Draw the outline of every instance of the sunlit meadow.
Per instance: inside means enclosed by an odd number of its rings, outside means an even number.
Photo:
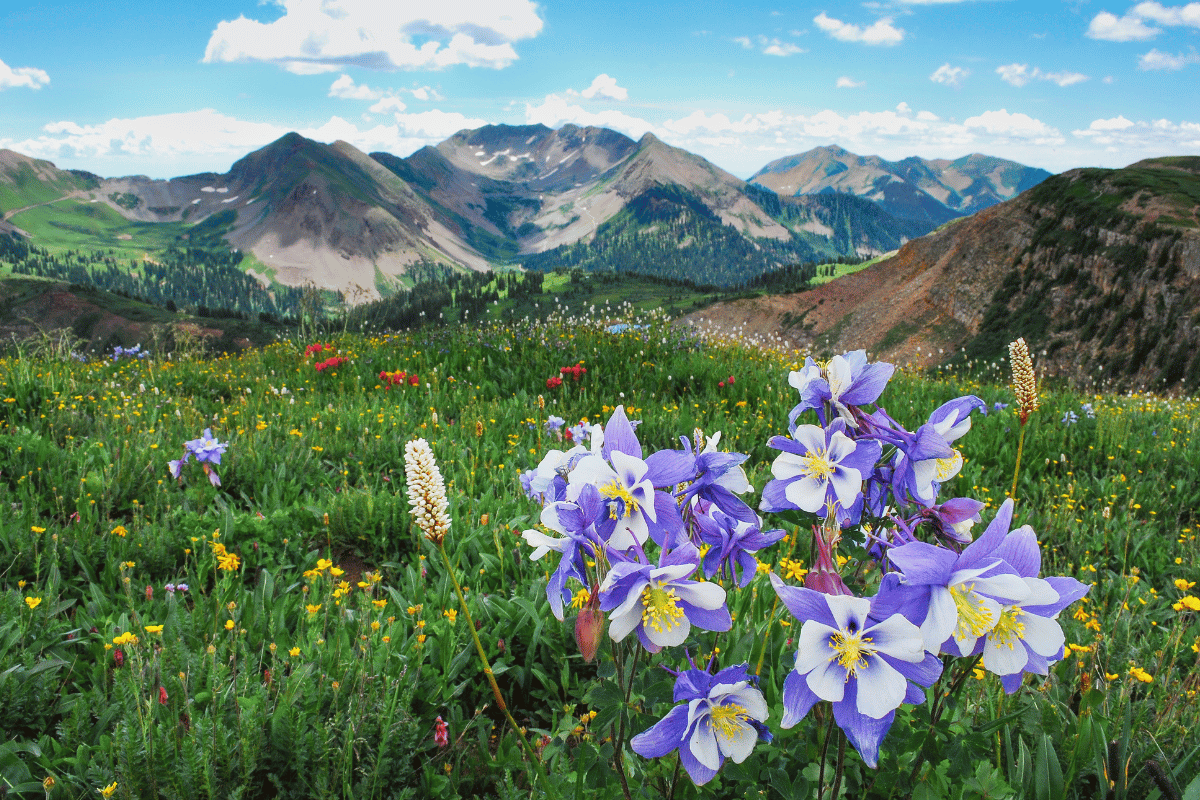
[[[575,797],[1173,797],[1200,792],[1197,730],[1200,464],[1195,401],[1144,396],[1085,396],[1045,388],[1025,430],[1014,524],[1031,524],[1041,545],[1042,573],[1074,577],[1091,590],[1058,618],[1066,636],[1066,657],[1010,695],[982,668],[946,672],[921,703],[901,706],[872,770],[851,749],[841,756],[825,706],[782,731],[783,683],[795,660],[797,629],[771,589],[770,572],[797,586],[812,565],[811,532],[768,519],[787,536],[760,552],[751,584],[729,597],[734,633],[694,632],[687,651],[699,667],[747,664],[763,694],[774,739],[697,788],[673,756],[647,760],[629,749],[629,737],[652,727],[669,707],[674,677],[602,635],[596,660],[584,660],[574,631],[585,597],[576,595],[559,623],[546,600],[553,561],[534,561],[521,532],[537,528],[540,510],[518,480],[582,420],[602,424],[622,405],[647,450],[679,449],[681,437],[721,432],[720,450],[745,453],[752,508],[771,475],[770,436],[785,434],[798,396],[787,377],[804,359],[762,347],[699,339],[651,315],[608,333],[614,319],[435,328],[374,337],[326,336],[215,359],[194,353],[130,352],[82,362],[53,342],[21,347],[0,362],[0,492],[7,511],[0,525],[0,795],[27,797],[523,797],[552,793]],[[924,376],[900,367],[880,402],[893,417],[917,424],[947,400],[972,393],[988,404],[958,446],[967,461],[942,494],[982,500],[982,532],[1011,491],[1020,429],[1005,365],[990,365],[986,385],[954,371]],[[428,441],[445,481],[451,524],[441,551],[416,524],[406,495],[405,445],[418,437]],[[643,669],[623,693],[609,677]],[[685,671],[688,659],[678,647],[664,662]]]

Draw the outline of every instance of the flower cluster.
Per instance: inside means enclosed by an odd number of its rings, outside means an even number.
[[[307,346],[304,352],[304,357],[306,358],[312,355],[319,355],[327,351],[333,352],[337,349],[331,344],[314,343]]]
[[[221,464],[221,456],[226,450],[229,444],[219,442],[213,435],[211,429],[206,428],[200,438],[186,442],[183,447],[183,456],[177,460],[172,460],[168,462],[169,471],[172,477],[181,480],[183,466],[194,456],[212,485],[218,487],[222,484],[213,466]]]
[[[567,367],[560,367],[559,372],[561,376],[569,376],[577,383],[583,375],[587,373],[587,369],[583,366],[583,362],[578,362],[577,364]]]
[[[344,364],[348,363],[349,359],[343,356],[333,356],[323,361],[314,363],[314,369],[318,372],[322,372],[328,369],[330,370],[338,368]]]
[[[419,385],[419,378],[417,374],[408,375],[404,370],[394,371],[395,372],[381,371],[378,377],[385,387],[389,389],[393,386],[401,386],[407,383],[408,385],[415,386]]]
[[[734,385],[735,381],[735,377],[731,375],[727,379],[718,382],[718,387],[723,388]]]
[[[861,350],[820,363],[810,359],[788,379],[801,398],[789,415],[789,434],[768,440],[777,453],[758,510],[812,531],[813,565],[784,571],[793,578],[803,575],[804,587],[770,575],[774,591],[801,627],[783,690],[783,728],[798,724],[819,701],[831,703],[833,718],[870,768],[901,704],[919,704],[943,670],[942,656],[976,656],[1012,693],[1025,673],[1042,674],[1064,655],[1064,637],[1056,617],[1089,588],[1069,577],[1040,577],[1040,550],[1030,527],[1011,529],[1013,502],[1004,503],[978,540],[971,535],[985,505],[969,498],[941,498],[942,487],[958,474],[965,460],[956,445],[987,405],[974,395],[955,398],[936,409],[914,432],[905,428],[877,403],[894,371],[892,364],[869,363]],[[632,636],[651,654],[684,644],[696,630],[725,631],[732,628],[725,587],[748,587],[760,566],[755,554],[783,539],[784,530],[770,529],[740,495],[752,490],[742,466],[747,456],[718,450],[720,435],[681,437],[682,449],[645,453],[622,406],[570,450],[552,450],[520,480],[528,496],[542,502],[541,528],[522,533],[537,560],[554,551],[560,557],[546,587],[549,606],[560,621],[567,603],[581,609],[574,633],[587,660],[594,655],[605,625],[614,643]],[[712,778],[727,756],[739,763],[766,733],[766,708],[744,664],[715,672],[693,668],[677,674],[675,709],[630,743],[644,757],[658,757],[678,749],[682,764],[697,785]],[[813,411],[817,425],[800,420]],[[870,561],[880,570],[858,569]]]
[[[546,385],[547,389],[555,389],[561,387],[563,382],[562,378],[558,376],[554,376],[546,379]]]
[[[118,361],[123,357],[125,357],[137,360],[143,359],[149,356],[149,351],[142,351],[140,343],[130,348],[124,348],[120,346],[115,346],[112,355],[113,362]]]

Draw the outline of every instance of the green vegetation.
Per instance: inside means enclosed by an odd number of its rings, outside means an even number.
[[[629,699],[589,689],[600,666],[583,662],[573,638],[573,608],[559,624],[545,605],[546,566],[517,535],[539,518],[516,478],[562,442],[545,429],[547,415],[603,422],[622,394],[645,448],[675,448],[695,428],[723,432],[720,449],[748,453],[747,474],[757,492],[770,475],[769,436],[785,433],[796,394],[786,377],[797,364],[781,355],[690,340],[655,319],[640,318],[622,335],[603,333],[607,320],[432,328],[391,336],[337,337],[318,355],[305,355],[305,340],[215,360],[190,356],[79,363],[51,342],[0,360],[0,424],[9,446],[0,453],[0,703],[0,779],[13,797],[44,798],[43,778],[54,778],[53,796],[200,797],[530,797],[527,765],[485,679],[448,575],[409,513],[401,454],[405,441],[427,438],[445,475],[453,524],[445,542],[504,700],[554,776],[572,776],[590,798],[622,797],[612,760],[618,718],[627,718],[629,734],[647,729],[670,696],[670,677],[639,662],[647,678]],[[1197,613],[1200,408],[1136,395],[1098,398],[1046,393],[1026,435],[1017,515],[1042,541],[1043,573],[1072,575],[1093,586],[1087,600],[1061,616],[1069,656],[1009,697],[994,676],[971,677],[944,704],[952,736],[928,740],[930,702],[901,709],[874,771],[850,755],[842,781],[848,797],[914,796],[960,800],[1006,797],[1153,798],[1156,780],[1181,796],[1200,770],[1195,754]],[[775,737],[699,791],[681,776],[675,797],[812,796],[820,779],[824,725],[815,718],[781,731],[781,686],[795,659],[795,627],[785,627],[764,573],[733,613],[764,626],[765,637],[702,637],[698,662],[719,645],[722,665],[763,658],[762,684]],[[968,461],[943,493],[981,498],[989,521],[1011,484],[1016,441],[1012,411],[979,416],[961,445]],[[889,389],[888,410],[912,423],[964,391],[1011,404],[1010,390],[945,374],[934,380],[899,374]],[[206,428],[227,445],[214,488],[194,462],[172,479],[166,464]],[[664,796],[676,765],[624,753],[634,797]],[[788,540],[757,554],[765,568],[782,574],[810,555],[790,525]],[[545,382],[577,362],[588,372],[551,390]],[[418,376],[386,389],[380,370]],[[449,726],[448,745],[434,740],[438,716]],[[318,372],[313,364],[336,354],[346,361]]]

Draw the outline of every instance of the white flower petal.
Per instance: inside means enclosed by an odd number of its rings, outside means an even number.
[[[727,595],[726,590],[714,582],[695,582],[693,583],[679,583],[672,586],[680,600],[704,610],[716,610],[725,604]]]
[[[925,650],[921,630],[900,614],[895,614],[863,633],[870,638],[872,648],[891,657],[913,663],[919,663],[925,659]]]
[[[942,645],[953,633],[957,625],[958,617],[957,608],[947,587],[933,586],[931,593],[930,602],[927,615],[920,628],[926,651],[936,654]]]
[[[988,671],[1001,676],[1015,674],[1021,672],[1028,662],[1028,652],[1020,640],[1014,637],[1010,640],[1002,640],[997,637],[988,637],[985,641],[983,652],[983,665]]]
[[[680,645],[685,641],[690,633],[691,623],[684,615],[677,618],[669,618],[661,631],[650,625],[645,625],[643,629],[647,637],[655,644],[661,647],[672,647]]]
[[[823,451],[826,446],[825,430],[819,426],[813,425],[798,425],[791,435],[793,439],[803,447],[806,452]]]
[[[710,725],[703,718],[697,725],[688,743],[688,747],[693,756],[702,764],[712,770],[717,770],[720,766],[720,756],[715,735]]]
[[[1056,656],[1065,643],[1065,637],[1060,625],[1055,620],[1028,613],[1021,616],[1020,620],[1024,626],[1022,640],[1037,654],[1048,658]]]
[[[758,739],[758,731],[752,726],[743,720],[738,720],[737,724],[733,726],[729,736],[717,732],[717,743],[722,753],[737,763],[742,763],[752,751]]]
[[[799,508],[810,513],[814,513],[824,505],[827,492],[827,482],[809,477],[801,477],[785,485],[785,496],[788,501],[794,504]]]
[[[856,706],[859,712],[873,719],[880,719],[902,704],[907,690],[907,680],[894,668],[877,656],[867,658],[867,666],[858,671]]]
[[[819,665],[807,674],[805,679],[808,686],[819,698],[833,702],[843,700],[846,681],[846,669],[838,664],[833,658]]]
[[[803,624],[798,639],[798,647],[795,667],[795,671],[801,674],[808,673],[826,663],[835,655],[829,644],[830,638],[837,630],[814,620],[809,620]]]

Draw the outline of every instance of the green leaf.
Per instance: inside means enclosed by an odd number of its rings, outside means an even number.
[[[1060,764],[1050,736],[1044,733],[1035,756],[1034,767],[1034,781],[1035,797],[1039,800],[1056,800],[1063,797],[1064,782]]]

